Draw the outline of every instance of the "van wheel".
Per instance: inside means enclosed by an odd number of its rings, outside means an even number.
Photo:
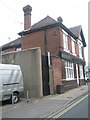
[[[13,97],[12,95],[11,100],[15,105],[19,100],[19,94],[17,93],[13,93]]]

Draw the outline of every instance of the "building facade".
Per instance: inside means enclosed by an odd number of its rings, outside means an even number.
[[[60,18],[59,16],[57,21],[52,18],[49,16],[46,17],[40,21],[35,24],[31,26],[31,15],[32,7],[28,5],[23,8],[24,14],[24,31],[22,31],[19,33],[20,37],[16,42],[18,44],[13,44],[15,41],[12,42],[13,45],[9,45],[12,43],[2,46],[2,53],[4,53],[16,50],[23,50],[31,48],[40,47],[42,56],[46,56],[48,61],[48,63],[49,71],[53,71],[53,85],[54,93],[56,93],[56,86],[64,84],[66,90],[76,87],[79,85],[80,85],[84,84],[85,74],[84,68],[85,66],[84,47],[86,47],[86,44],[82,28],[80,25],[71,28],[67,28],[63,23],[63,21],[61,17]],[[50,81],[48,81],[48,86],[50,83]],[[50,74],[49,77],[50,79]]]

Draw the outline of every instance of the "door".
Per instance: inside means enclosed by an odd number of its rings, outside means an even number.
[[[48,61],[48,57],[46,56],[42,56],[42,76],[43,90],[43,95],[45,96],[50,94],[50,90],[49,81],[49,70]]]
[[[77,83],[79,86],[79,81],[78,70],[78,64],[76,64],[76,69],[77,79]]]

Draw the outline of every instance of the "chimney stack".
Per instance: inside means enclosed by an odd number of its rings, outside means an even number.
[[[23,7],[24,15],[24,30],[30,29],[31,25],[31,15],[32,7],[30,5],[26,5],[28,6]]]

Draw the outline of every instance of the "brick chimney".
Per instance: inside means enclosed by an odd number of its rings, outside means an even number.
[[[31,15],[32,7],[30,5],[26,5],[28,6],[23,7],[24,15],[24,30],[26,30],[30,28],[31,26]]]

